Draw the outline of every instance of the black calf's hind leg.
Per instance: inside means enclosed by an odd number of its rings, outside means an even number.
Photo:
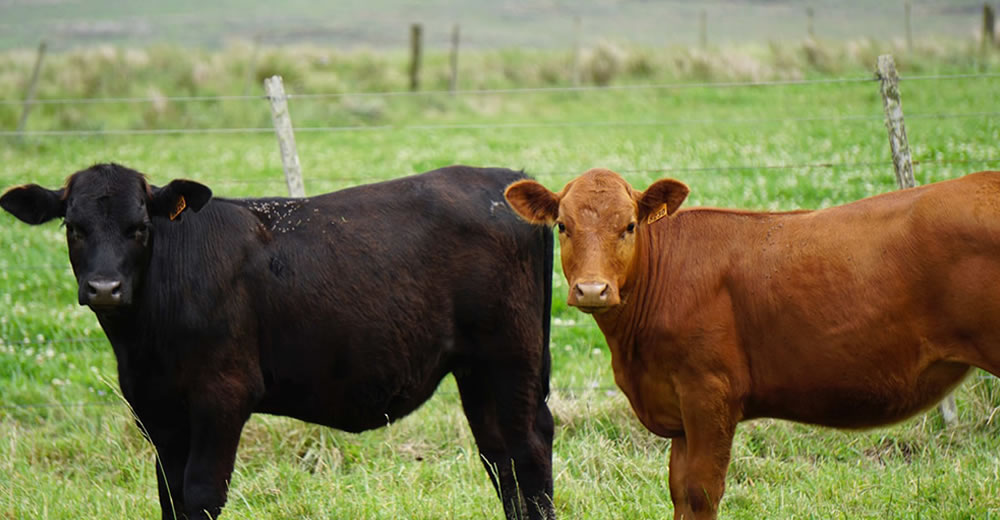
[[[538,401],[533,429],[528,434],[524,444],[527,450],[514,454],[515,467],[525,467],[530,466],[535,469],[528,475],[535,480],[528,482],[522,477],[522,491],[526,498],[526,504],[530,511],[537,512],[537,517],[548,520],[554,519],[552,467],[552,444],[554,432],[554,422],[550,411],[544,398]]]
[[[456,376],[465,412],[480,451],[482,460],[503,504],[506,517],[511,520],[525,518],[535,520],[555,518],[552,502],[551,450],[553,430],[553,420],[544,399],[544,392],[539,377],[519,377],[524,373],[512,369],[504,370],[492,369],[476,370]]]

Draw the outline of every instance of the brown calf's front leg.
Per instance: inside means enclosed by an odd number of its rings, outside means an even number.
[[[684,437],[671,438],[671,443],[669,469],[669,489],[671,498],[674,508],[674,520],[681,520],[685,518],[690,518],[692,514],[687,500],[686,469],[685,465],[686,441]]]
[[[672,439],[669,480],[671,495],[675,509],[674,520],[713,520],[717,518],[719,504],[725,489],[725,480],[731,453],[731,447],[737,421],[735,413],[722,392],[698,391],[690,393],[688,399],[682,398],[681,404],[685,437]]]

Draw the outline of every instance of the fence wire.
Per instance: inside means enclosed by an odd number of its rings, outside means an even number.
[[[660,173],[664,174],[681,173],[729,172],[740,171],[767,170],[775,171],[790,170],[872,168],[890,167],[894,165],[891,160],[879,161],[827,162],[787,164],[740,165],[719,166],[634,168],[614,168],[620,173]],[[953,159],[913,159],[913,166],[931,164],[983,164],[1000,166],[1000,157]],[[286,185],[285,179],[278,177],[265,179],[222,179],[210,182],[215,186],[247,186]],[[36,263],[29,265],[13,265],[3,266],[3,272],[70,271],[70,266],[65,263]],[[339,177],[335,179],[311,179],[306,183],[313,186],[319,185],[348,186],[375,181],[373,177]],[[580,172],[535,172],[526,172],[536,178],[570,177]],[[5,342],[10,345],[18,342]]]
[[[121,400],[95,400],[93,401],[21,403],[0,404],[0,410],[26,410],[63,408],[63,409],[109,407],[118,406],[128,406]],[[594,395],[612,395],[620,392],[617,386],[598,385],[589,386],[551,387],[549,397],[557,394],[560,399],[577,400],[589,398]],[[457,397],[460,393],[450,390],[436,391],[432,396]]]
[[[301,133],[395,131],[475,130],[577,127],[583,128],[624,127],[822,122],[867,122],[882,121],[884,116],[880,115],[845,115],[783,118],[701,119],[682,119],[651,121],[532,122],[524,123],[467,123],[424,125],[323,126],[295,128]],[[665,89],[771,87],[864,83],[878,81],[875,77],[807,80],[650,84],[644,85],[553,87],[502,89],[461,90],[453,93],[459,95],[496,95],[574,92],[610,92]],[[258,134],[274,132],[272,127],[260,128],[204,128],[30,131],[26,132],[0,131],[0,136],[49,137],[210,134]],[[735,171],[890,167],[892,161],[857,161],[853,162],[819,162],[815,163],[645,168],[620,168],[621,173],[690,173]],[[257,95],[226,95],[222,96],[195,96],[39,99],[30,103],[36,105],[110,104],[115,103],[259,101],[268,97]],[[310,100],[350,97],[409,97],[454,94],[448,90],[298,94],[288,95],[289,99]],[[65,402],[0,404],[0,409],[80,408],[113,406],[125,403],[118,401]],[[5,341],[4,345],[12,346],[107,343],[107,339],[78,337],[33,341]],[[913,113],[905,115],[907,119],[990,118],[1000,116],[1000,112],[982,111],[967,113]],[[903,77],[901,81],[925,81],[999,78],[1000,73],[976,73],[978,74],[926,75]],[[912,164],[983,164],[1000,163],[1000,158],[972,158],[968,159],[916,159]],[[614,386],[589,386],[585,387],[553,387],[552,391],[565,394],[618,392]],[[62,263],[4,267],[5,271],[67,270],[68,266]],[[284,178],[255,180],[224,179],[214,183],[223,185],[284,184]],[[309,184],[355,184],[372,181],[368,176],[332,179],[312,179]],[[554,172],[544,173],[528,172],[537,177],[570,176],[574,174]],[[0,104],[24,104],[17,100],[0,100]]]
[[[294,131],[301,134],[354,132],[488,130],[522,129],[573,128],[671,127],[701,125],[746,125],[774,123],[855,122],[876,122],[884,120],[884,116],[865,114],[778,118],[687,119],[672,119],[653,121],[571,121],[549,122],[473,123],[389,125],[363,125],[296,127]],[[64,130],[0,131],[0,137],[92,137],[178,135],[191,134],[268,134],[274,132],[273,127],[247,127],[243,128],[183,128],[159,129]],[[966,113],[917,113],[906,115],[906,119],[962,119],[999,117],[1000,112],[981,111]]]
[[[448,95],[465,96],[597,92],[613,92],[647,90],[716,89],[787,86],[806,86],[861,83],[871,83],[879,80],[873,76],[862,77],[718,82],[683,82],[601,86],[591,85],[551,87],[532,87],[501,89],[481,89],[402,91],[368,91],[289,94],[286,98],[293,100],[326,99],[352,97],[423,97]],[[195,96],[137,96],[86,98],[57,98],[25,100],[11,99],[0,100],[0,105],[68,105],[170,103],[240,101],[251,101],[268,100],[266,95],[237,95]],[[900,77],[900,81],[916,81],[999,78],[1000,73],[970,73],[965,74],[916,75]]]
[[[286,98],[292,100],[323,99],[354,97],[423,97],[447,95],[469,96],[488,95],[511,95],[579,92],[611,92],[645,90],[662,90],[704,88],[725,88],[806,85],[819,85],[872,82],[878,80],[873,77],[860,77],[856,78],[840,78],[734,82],[709,82],[687,83],[683,82],[651,84],[597,86],[593,85],[551,87],[531,87],[500,89],[422,90],[333,92],[319,93],[288,94]],[[26,100],[7,99],[0,100],[0,104],[64,105],[87,104],[120,104],[178,102],[209,102],[267,100],[266,95],[219,95],[217,96],[162,96],[79,98],[58,98]],[[966,75],[965,77],[990,77],[986,74],[980,75]]]

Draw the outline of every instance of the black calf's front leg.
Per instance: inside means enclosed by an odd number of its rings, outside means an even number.
[[[250,414],[208,407],[191,410],[188,420],[179,420],[172,424],[144,424],[139,420],[139,426],[153,445],[156,453],[155,471],[163,520],[177,520],[214,519],[219,516],[227,498],[228,488],[242,428]],[[240,405],[240,410],[247,408]]]
[[[163,520],[172,520],[184,518],[185,511],[184,488],[184,476],[187,463],[189,447],[189,430],[186,423],[163,426],[150,425],[146,426],[137,420],[138,425],[144,432],[154,448],[156,457],[154,470],[157,477],[158,491]]]
[[[184,473],[183,495],[185,512],[189,520],[214,519],[218,517],[227,499],[228,488],[235,461],[241,431],[250,414],[248,407],[239,406],[237,410],[214,407],[198,407],[191,410],[190,447]]]

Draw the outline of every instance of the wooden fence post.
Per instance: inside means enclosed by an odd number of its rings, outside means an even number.
[[[283,166],[290,197],[305,197],[305,193],[299,159],[297,154],[290,114],[288,113],[287,98],[281,76],[273,76],[264,80],[265,91],[271,105],[272,117],[278,141]]]
[[[905,128],[898,82],[899,78],[891,55],[882,55],[878,57],[877,72],[880,83],[887,128],[898,189],[910,188],[916,185],[913,173],[913,167]],[[939,405],[939,410],[946,425],[951,427],[957,424],[957,406],[953,395],[948,395]]]
[[[22,110],[22,113],[18,123],[16,131],[22,138],[30,112],[34,104],[34,100],[38,81],[43,60],[47,47],[46,41],[42,41],[39,45],[35,62]]]
[[[582,53],[581,44],[582,23],[580,15],[576,15],[574,18],[574,36],[573,49],[572,76],[571,78],[573,86],[579,86],[581,82]]]
[[[905,127],[898,84],[899,78],[895,67],[894,58],[890,55],[880,55],[877,61],[877,72],[881,87],[881,92],[893,162],[896,175],[898,188],[906,188],[915,186],[915,182],[912,169],[912,162]]]
[[[458,80],[458,59],[460,36],[460,28],[458,24],[454,24],[452,34],[451,43],[450,66],[451,71],[449,89],[453,96],[457,90]]]
[[[806,8],[807,20],[807,34],[810,39],[815,39],[815,13],[814,8],[810,6]]]
[[[419,89],[419,80],[421,61],[422,31],[422,25],[415,23],[411,25],[410,37],[411,57],[409,74],[410,76],[410,91],[416,91]]]
[[[255,33],[250,43],[251,47],[246,70],[245,88],[244,95],[250,95],[256,80],[257,61],[261,38],[261,33]]]
[[[707,13],[705,9],[702,9],[699,14],[699,43],[702,48],[707,48],[708,43],[707,30]]]
[[[991,5],[987,3],[983,3],[983,10],[982,35],[982,46],[983,50],[987,50],[993,46],[995,42],[995,20],[994,11]]]

